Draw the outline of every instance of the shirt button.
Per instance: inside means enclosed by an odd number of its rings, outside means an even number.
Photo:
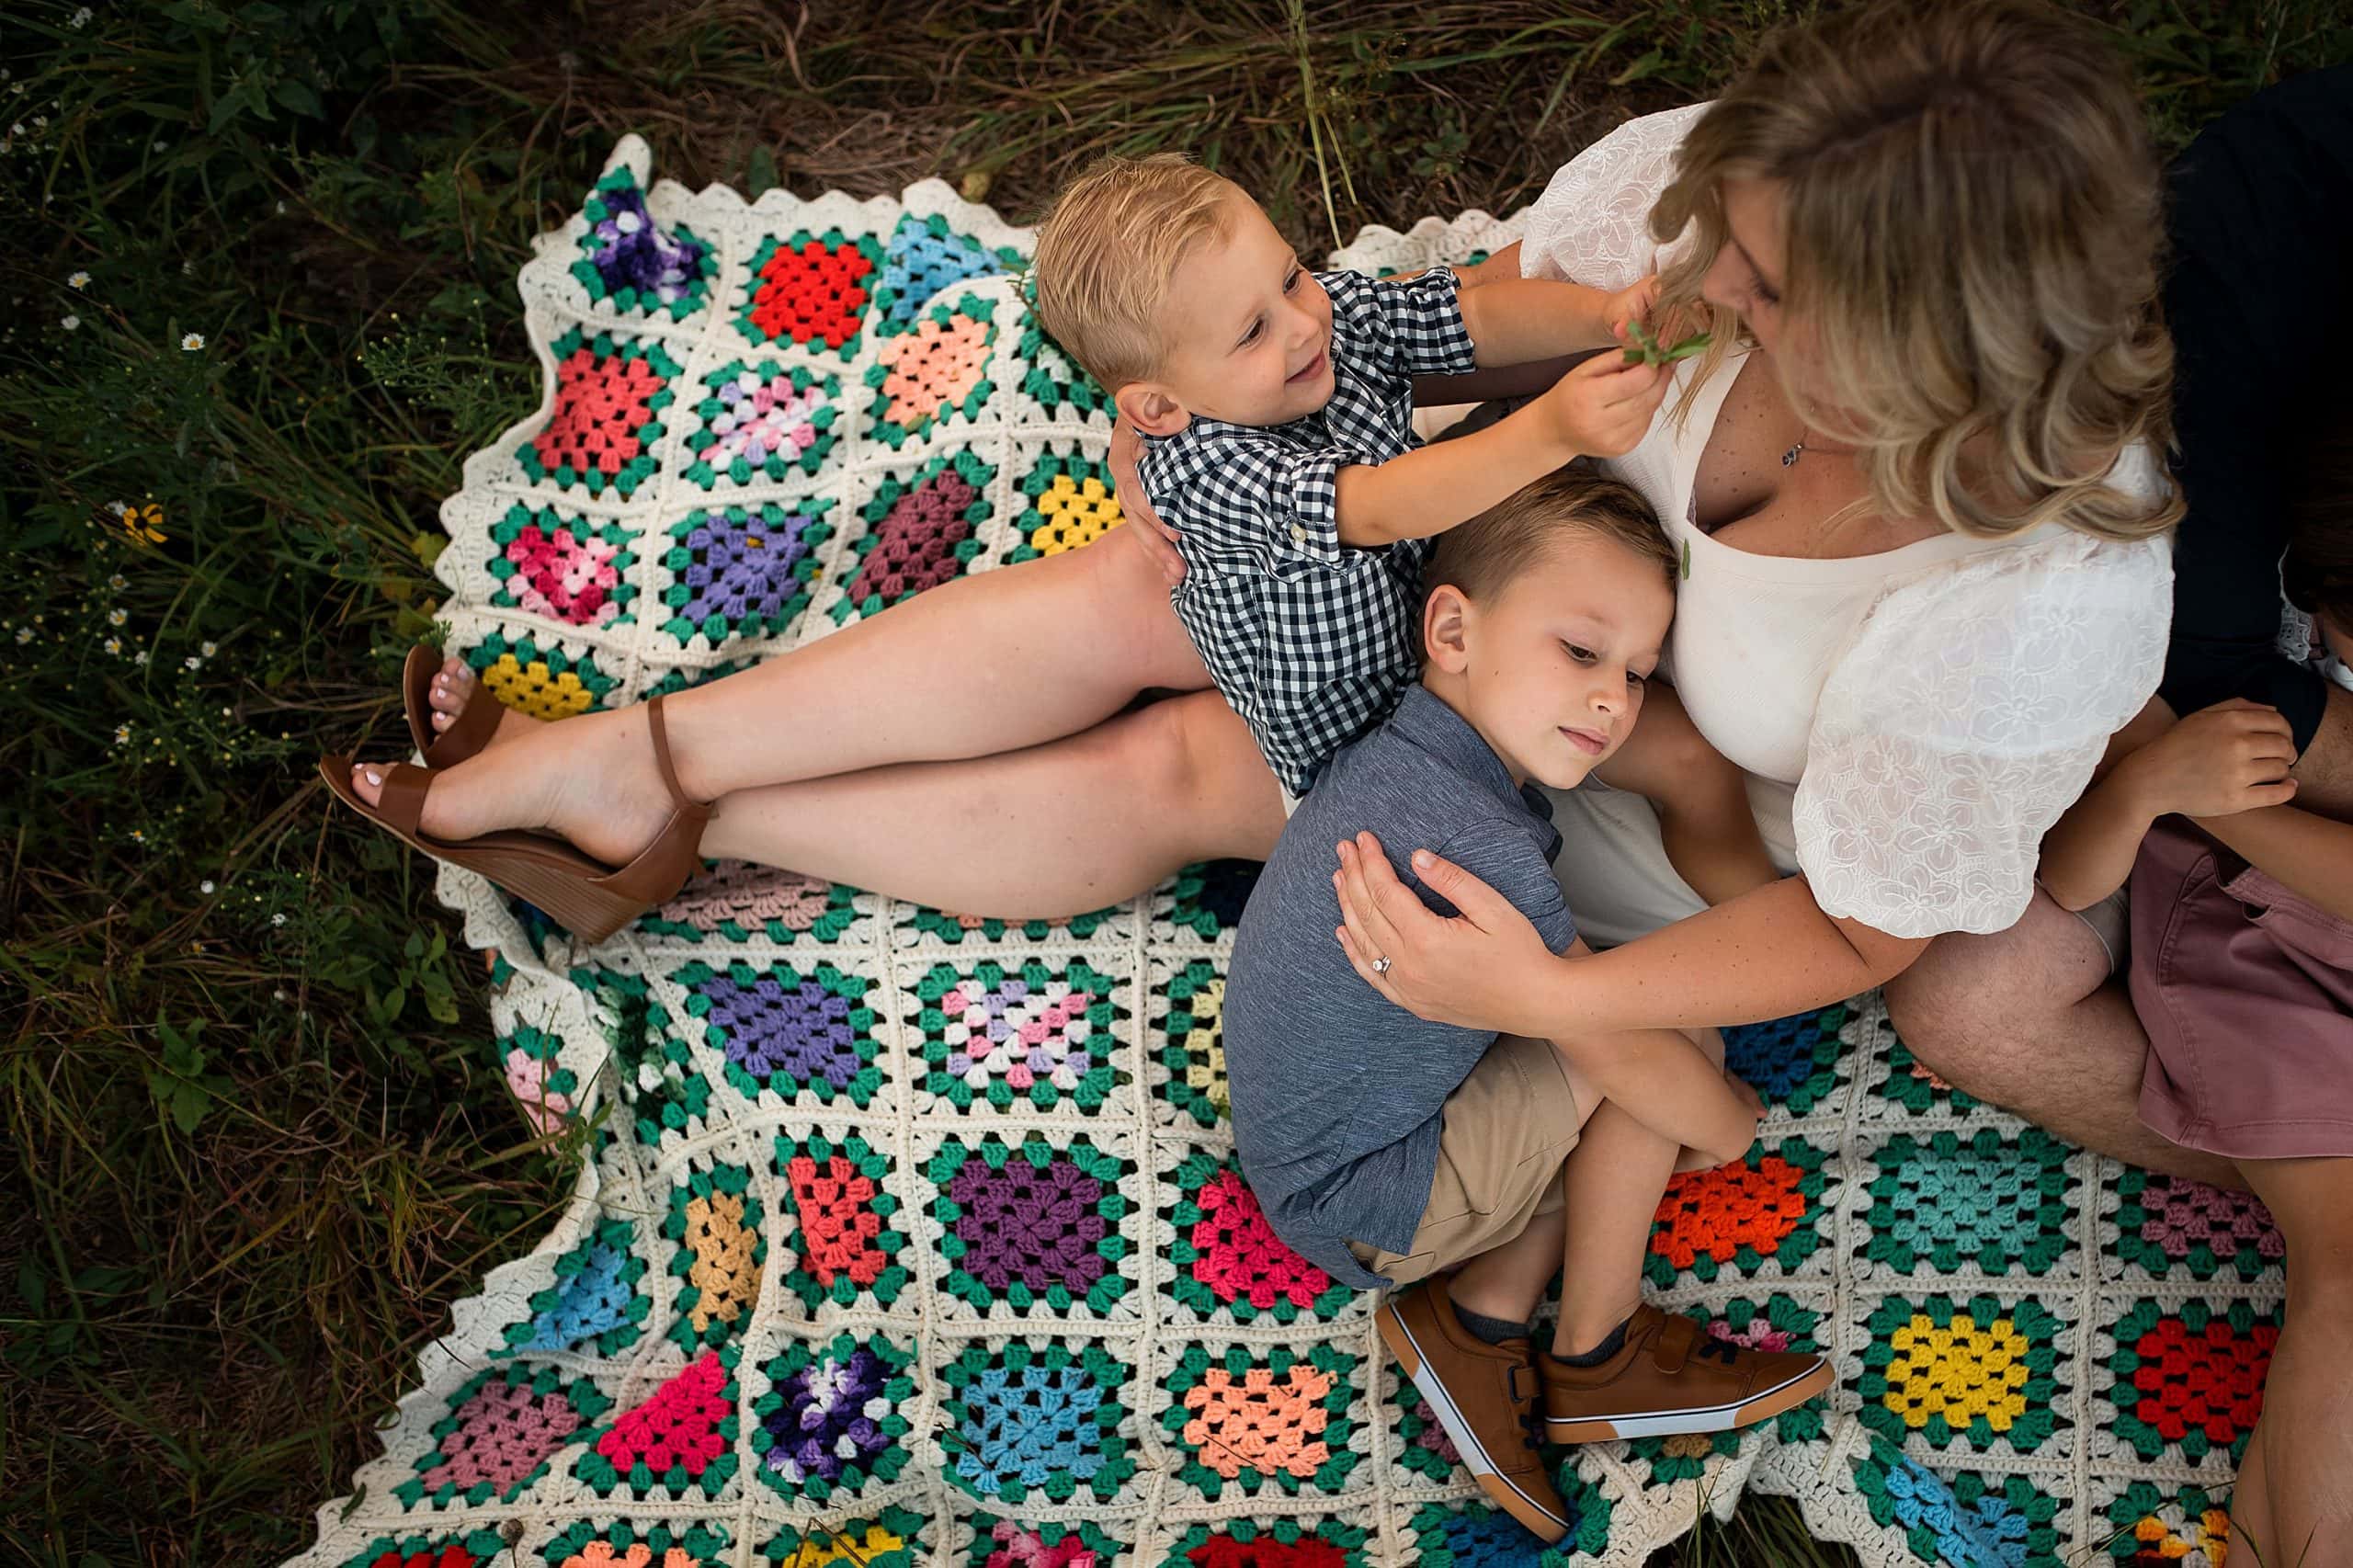
[[[1303,543],[1308,540],[1308,532],[1302,524],[1295,523],[1290,527],[1290,536],[1295,542]]]

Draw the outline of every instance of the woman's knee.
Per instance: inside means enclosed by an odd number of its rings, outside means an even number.
[[[1284,823],[1280,791],[1247,728],[1218,692],[1211,690],[1162,699],[1111,721],[1090,733],[1111,786],[1127,791],[1141,821],[1177,829],[1204,854],[1265,859]]]
[[[1141,549],[1116,531],[1073,553],[1083,565],[1088,585],[1087,607],[1097,618],[1105,636],[1123,643],[1128,660],[1144,675],[1142,685],[1190,691],[1209,686],[1209,677],[1171,606],[1168,586],[1156,563]]]

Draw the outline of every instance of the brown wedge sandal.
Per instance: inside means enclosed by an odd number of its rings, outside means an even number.
[[[433,649],[422,644],[411,649],[404,665],[403,681],[405,714],[412,741],[429,769],[453,767],[477,754],[491,742],[505,710],[502,703],[477,679],[474,694],[447,730],[436,733],[431,725],[430,684],[444,661]]]
[[[671,898],[700,869],[699,842],[713,808],[688,798],[675,776],[659,696],[646,705],[654,758],[675,810],[653,841],[629,865],[615,869],[591,858],[557,836],[528,831],[498,831],[458,842],[426,836],[419,827],[423,804],[437,770],[405,764],[386,765],[379,806],[369,806],[351,783],[352,758],[335,754],[323,758],[319,768],[332,792],[347,805],[411,846],[440,860],[477,872],[503,890],[529,902],[591,946]]]

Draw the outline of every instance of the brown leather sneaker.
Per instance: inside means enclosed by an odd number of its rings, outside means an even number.
[[[1606,1362],[1592,1368],[1572,1367],[1543,1352],[1536,1358],[1545,1394],[1547,1436],[1552,1442],[1568,1443],[1730,1429],[1767,1419],[1828,1390],[1834,1371],[1825,1358],[1810,1354],[1757,1352],[1708,1335],[1696,1321],[1645,1303],[1630,1319],[1621,1350]]]
[[[1448,1296],[1449,1275],[1436,1275],[1392,1297],[1375,1313],[1381,1337],[1416,1388],[1427,1400],[1464,1464],[1494,1501],[1548,1545],[1561,1540],[1570,1529],[1565,1509],[1535,1445],[1537,1377],[1525,1337],[1490,1346],[1463,1328]]]

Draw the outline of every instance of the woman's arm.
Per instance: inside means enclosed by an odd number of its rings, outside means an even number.
[[[1335,876],[1347,925],[1336,934],[1359,975],[1393,1002],[1427,1019],[1553,1040],[1578,1033],[1751,1022],[1777,1018],[1852,996],[1899,974],[1925,949],[1928,939],[1898,937],[1821,912],[1802,877],[1783,879],[1594,958],[1555,958],[1526,918],[1485,884],[1426,851],[1415,850],[1413,866],[1422,882],[1461,912],[1452,920],[1436,915],[1400,882],[1370,834],[1339,846],[1341,869]],[[1373,959],[1387,958],[1387,969],[1376,973]]]

